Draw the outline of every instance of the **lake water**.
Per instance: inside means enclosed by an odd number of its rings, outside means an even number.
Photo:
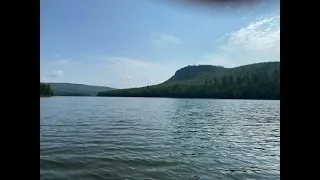
[[[192,179],[215,180],[248,179],[267,180],[280,179],[280,101],[248,100],[181,99],[159,98],[131,98],[109,97],[54,97],[50,98],[40,98],[41,107],[40,150],[40,180],[94,180],[98,179],[141,180],[159,179],[186,180]]]

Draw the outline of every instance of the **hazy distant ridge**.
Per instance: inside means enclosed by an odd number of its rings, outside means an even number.
[[[98,92],[102,91],[106,91],[113,90],[116,88],[107,87],[103,86],[96,86],[80,84],[68,83],[49,83],[49,85],[50,85],[54,95],[57,96],[96,96]]]

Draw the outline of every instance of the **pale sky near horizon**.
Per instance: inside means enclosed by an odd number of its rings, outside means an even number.
[[[220,10],[205,8],[169,4],[154,0],[41,0],[40,31],[40,81],[47,82],[65,82],[107,86],[117,88],[126,88],[157,84],[169,79],[178,69],[188,65],[209,64],[230,67],[266,61],[280,61],[280,5],[278,0],[265,0],[249,7],[234,7],[226,6]]]

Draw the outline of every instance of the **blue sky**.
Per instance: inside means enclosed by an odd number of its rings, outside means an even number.
[[[204,64],[220,65],[230,67],[264,61],[280,61],[280,15],[279,2],[275,0],[265,0],[250,6],[226,6],[216,9],[201,7],[184,6],[172,3],[166,3],[159,0],[41,0],[40,31],[40,81],[49,82],[68,82],[95,85],[100,85],[118,88],[125,88],[149,85],[160,83],[171,77],[176,70],[187,65]]]

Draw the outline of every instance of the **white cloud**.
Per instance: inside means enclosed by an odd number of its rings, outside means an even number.
[[[280,16],[274,16],[276,17],[265,18],[259,21],[252,23],[248,26],[239,30],[236,32],[231,34],[230,38],[229,39],[229,44],[232,45],[240,45],[244,47],[245,49],[256,50],[263,50],[271,48],[275,50],[279,50],[280,46]]]
[[[240,19],[243,20],[243,21],[249,19],[247,18],[251,16],[256,12],[252,11],[245,16]]]
[[[150,59],[144,60],[128,57],[122,57],[106,56],[100,57],[94,56],[78,59],[81,63],[76,64],[77,61],[70,59],[64,59],[56,61],[41,61],[41,80],[48,82],[69,82],[96,85],[101,85],[118,88],[127,88],[158,84],[164,82],[174,74],[178,69],[191,64],[206,64],[221,65],[227,67],[231,67],[258,62],[267,61],[280,61],[280,15],[271,17],[263,17],[234,32],[228,33],[216,42],[218,46],[216,50],[208,53],[193,62],[178,63],[178,61],[170,62],[150,62]],[[182,44],[184,42],[173,36],[156,33],[151,33],[151,37],[155,44],[161,45],[174,44]],[[66,76],[63,72],[68,72]]]
[[[172,44],[179,45],[184,44],[184,42],[178,38],[174,36],[160,33],[151,33],[150,35],[152,40],[154,44],[159,45],[163,45]]]
[[[59,63],[62,64],[66,64],[68,62],[65,60],[60,60]]]
[[[217,39],[215,42],[218,43],[222,42],[222,41],[230,36],[229,32],[228,34],[227,32],[226,34]]]
[[[75,64],[80,63],[78,61],[71,59],[62,59],[60,60],[56,60],[55,62],[62,65],[69,64],[73,64],[71,63]]]
[[[261,18],[245,27],[240,29],[239,30],[228,35],[227,41],[223,44],[221,44],[215,52],[205,55],[204,59],[201,63],[218,65],[222,65],[227,67],[231,67],[258,62],[271,61],[280,61],[280,15]]]
[[[58,79],[64,75],[64,72],[61,70],[56,70],[54,71],[53,71],[50,73],[46,75],[41,75],[40,80],[42,82],[54,82],[58,80],[60,80]]]
[[[70,66],[57,64],[50,61],[43,61],[41,64],[41,81],[48,82],[66,82],[79,83],[93,85],[102,85],[117,88],[127,88],[158,84],[163,82],[172,76],[176,70],[188,64],[182,64],[166,62],[152,62],[139,59],[124,57],[95,57],[86,58],[86,59],[80,63]],[[45,74],[50,71],[52,73]],[[64,72],[68,72],[67,76]],[[56,68],[59,68],[58,72]]]
[[[111,87],[125,88],[136,87],[158,84],[163,82],[169,78],[174,74],[176,70],[182,67],[182,65],[177,63],[158,63],[148,62],[141,60],[129,58],[119,57],[108,57],[103,59],[106,61],[105,67],[105,71],[109,71],[101,82],[107,83],[108,82]]]
[[[44,82],[47,83],[51,81],[46,77],[44,76],[40,76],[40,82]]]
[[[64,72],[60,70],[56,70],[56,71],[51,72],[48,76],[52,78],[55,78],[63,76]]]

